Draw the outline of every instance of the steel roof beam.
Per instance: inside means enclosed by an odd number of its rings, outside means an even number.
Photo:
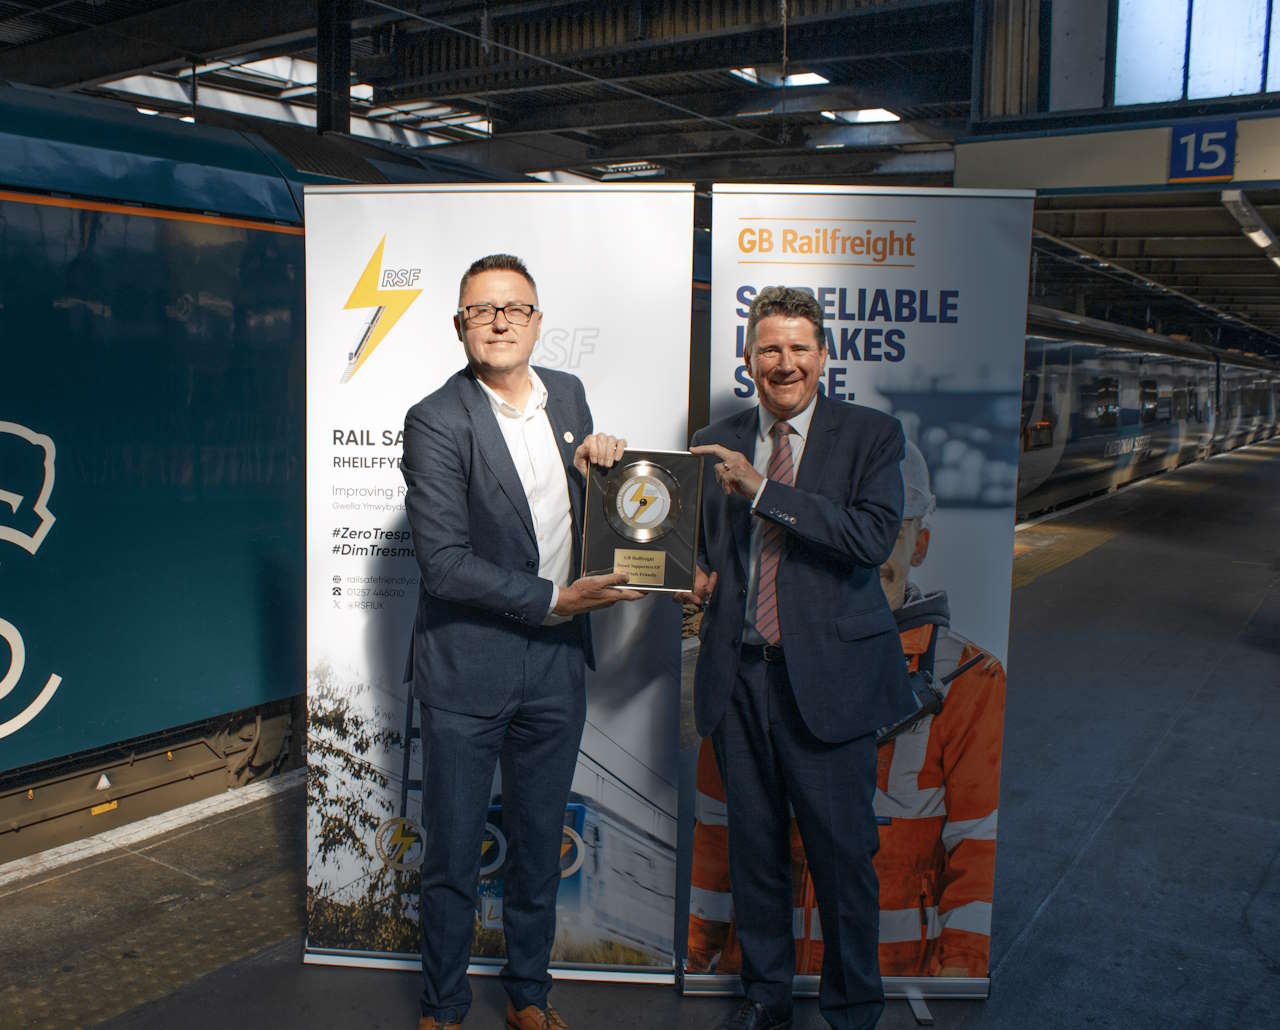
[[[612,80],[754,66],[777,61],[780,53],[780,28],[745,16],[736,24],[727,20],[739,11],[749,14],[754,5],[735,5],[718,28],[705,26],[703,5],[689,4],[661,21],[659,34],[629,40],[608,13],[588,10],[576,18],[561,17],[520,24],[494,24],[493,41],[521,52],[491,46],[486,54],[480,40],[441,29],[407,37],[399,46],[397,75],[385,77],[385,63],[368,70],[377,80],[376,102],[422,96],[470,95],[582,83],[581,72]],[[887,58],[908,59],[933,56],[942,100],[968,99],[969,62],[955,59],[956,53],[970,53],[972,24],[968,3],[898,5],[875,5],[789,21],[788,49],[791,65]]]
[[[498,123],[494,133],[504,136],[551,132],[629,129],[656,124],[683,124],[707,117],[724,119],[786,115],[879,106],[889,101],[887,93],[856,90],[845,86],[792,87],[784,90],[743,89],[718,92],[663,96],[662,99],[691,111],[686,115],[656,102],[635,98],[606,102],[540,108]]]
[[[786,153],[811,153],[820,148],[841,148],[847,150],[888,149],[901,146],[944,143],[954,138],[963,129],[963,123],[915,123],[848,124],[844,125],[824,124],[789,130],[773,144],[746,132],[717,131],[660,133],[632,137],[592,151],[600,161],[652,160],[660,161],[672,158],[727,157],[735,154],[768,155]]]
[[[190,60],[194,56],[204,59],[271,46],[309,40],[315,37],[317,12],[316,0],[279,0],[267,4],[256,0],[226,0],[212,4],[199,0],[189,0],[183,3],[113,21],[101,26],[80,30],[0,52],[0,78],[53,88],[89,86]]]
[[[765,182],[802,182],[818,180],[828,182],[864,181],[870,179],[909,183],[950,184],[949,176],[954,172],[954,151],[947,150],[916,153],[897,153],[893,154],[835,151],[806,152],[802,154],[782,155],[758,154],[744,157],[689,159],[666,162],[670,178],[732,182],[756,181]]]

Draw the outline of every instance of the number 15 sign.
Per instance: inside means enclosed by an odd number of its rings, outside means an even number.
[[[1168,182],[1173,183],[1224,182],[1233,180],[1236,133],[1236,123],[1232,121],[1181,122],[1171,127],[1171,144]]]

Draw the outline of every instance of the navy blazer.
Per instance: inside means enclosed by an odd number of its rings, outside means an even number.
[[[406,414],[402,471],[407,485],[406,507],[421,577],[412,653],[415,697],[436,708],[477,716],[496,715],[522,681],[524,656],[530,634],[542,625],[552,599],[553,583],[538,575],[539,553],[531,512],[491,403],[470,369],[462,369]],[[584,481],[573,465],[573,453],[593,427],[581,381],[568,373],[536,368],[548,392],[546,411],[565,467],[573,525],[574,579],[580,560]],[[588,616],[574,617],[588,664],[594,667]]]
[[[777,575],[781,641],[796,703],[808,729],[821,741],[834,744],[865,735],[914,711],[897,625],[879,583],[878,568],[892,552],[902,518],[904,436],[898,419],[867,407],[830,400],[818,395],[794,487],[768,481],[753,515],[749,498],[727,496],[714,478],[714,460],[704,462],[702,546],[704,567],[718,573],[717,586],[702,618],[701,649],[695,677],[695,716],[699,734],[709,735],[722,720],[737,675],[747,593],[752,518],[765,518],[784,527],[784,552]],[[758,425],[757,409],[753,407],[696,432],[693,444],[718,444],[754,459]]]

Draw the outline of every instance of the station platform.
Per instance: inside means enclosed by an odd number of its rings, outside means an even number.
[[[1263,1028],[1280,1026],[1280,472],[1280,441],[1270,441],[1168,473],[1018,529],[989,1000],[928,1002],[936,1026],[1010,1028]],[[298,774],[241,804],[56,867],[32,860],[25,873],[0,869],[0,1028],[96,1026],[118,1030],[149,1028],[411,1028],[417,1019],[417,974],[302,966],[305,861],[302,778]],[[563,983],[552,1000],[575,1029],[710,1028],[735,1005],[733,999],[679,997],[671,987]],[[466,1026],[501,1027],[504,998],[495,978],[473,978],[476,1000]],[[916,1026],[907,1002],[893,1001],[879,1025],[888,1029]],[[822,1027],[815,1000],[797,1003],[796,1030]]]

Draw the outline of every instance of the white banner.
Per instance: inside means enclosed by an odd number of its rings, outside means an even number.
[[[597,430],[624,436],[633,447],[672,449],[686,445],[693,193],[689,186],[597,187],[496,185],[309,188],[306,192],[308,693],[310,706],[308,832],[308,961],[352,961],[351,953],[408,954],[417,952],[417,826],[420,807],[420,750],[404,672],[419,579],[404,509],[400,435],[406,410],[466,363],[451,323],[462,273],[475,258],[500,251],[520,256],[533,274],[545,315],[533,364],[569,371],[583,380]],[[598,670],[588,677],[588,720],[566,816],[566,849],[554,959],[562,967],[606,965],[670,972],[673,952],[680,612],[663,596],[593,616]],[[501,886],[506,845],[501,833],[500,782],[495,782],[477,917],[476,956],[482,959],[501,955]]]
[[[713,193],[711,415],[714,421],[755,403],[755,389],[743,357],[750,301],[766,286],[793,286],[813,293],[822,308],[828,353],[822,389],[827,396],[874,407],[899,417],[909,444],[903,467],[911,515],[881,576],[916,683],[930,679],[944,696],[940,709],[881,745],[876,806],[880,827],[880,966],[890,993],[929,989],[940,979],[977,981],[987,977],[1003,712],[1018,461],[1028,262],[1033,196],[1024,192],[717,185]],[[693,831],[692,889],[686,970],[693,974],[731,974],[741,968],[729,899],[727,837],[715,821],[698,820]],[[810,991],[823,956],[806,863],[800,858],[795,882],[796,969]],[[713,811],[725,794],[706,741],[696,773],[700,810]],[[689,975],[690,990],[711,989]]]

